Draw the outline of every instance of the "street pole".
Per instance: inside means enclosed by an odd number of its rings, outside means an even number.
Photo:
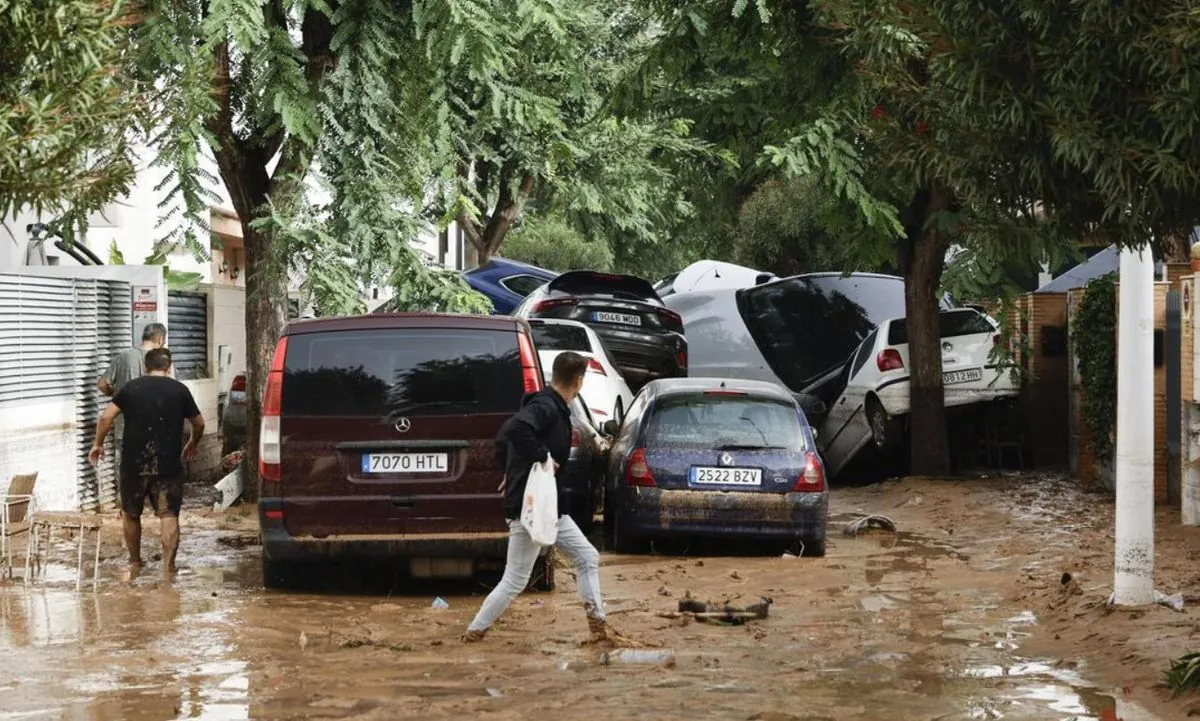
[[[1121,250],[1117,352],[1116,489],[1114,604],[1129,606],[1149,605],[1154,602],[1153,574],[1154,548],[1154,382],[1153,350],[1154,314],[1154,263],[1151,249],[1147,246],[1139,250]]]

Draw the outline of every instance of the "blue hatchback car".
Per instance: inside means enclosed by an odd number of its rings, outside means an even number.
[[[809,423],[793,397],[777,385],[758,381],[686,378],[657,380],[647,384],[631,404],[611,450],[605,488],[605,520],[617,550],[628,550],[646,540],[663,536],[740,537],[787,544],[801,540],[805,555],[821,556],[825,553],[828,498],[823,466]]]
[[[482,266],[463,273],[463,278],[471,288],[491,299],[494,308],[493,315],[510,315],[514,308],[532,292],[557,277],[558,273],[520,262],[499,258],[494,258]]]

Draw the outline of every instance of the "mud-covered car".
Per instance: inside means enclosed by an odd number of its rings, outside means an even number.
[[[824,555],[828,504],[824,470],[808,420],[792,395],[775,384],[754,381],[695,378],[659,380],[649,383],[635,399],[611,449],[605,489],[605,521],[614,548],[631,551],[647,539],[666,536],[737,537],[780,542],[785,546],[801,540],[806,555]]]

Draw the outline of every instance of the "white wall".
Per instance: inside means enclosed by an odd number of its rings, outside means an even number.
[[[74,395],[67,395],[60,398],[0,405],[0,482],[6,493],[11,477],[16,474],[38,472],[39,476],[35,488],[35,497],[39,508],[55,510],[77,510],[78,504],[76,408]]]

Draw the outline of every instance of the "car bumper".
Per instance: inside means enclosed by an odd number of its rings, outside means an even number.
[[[628,332],[608,330],[592,326],[604,343],[625,379],[634,383],[669,377],[685,377],[688,369],[679,365],[679,354],[686,350],[686,343],[680,338],[672,334],[652,335],[633,334]]]
[[[621,532],[638,537],[681,535],[718,537],[744,537],[787,540],[799,538],[812,541],[825,539],[828,507],[827,493],[792,493],[782,494],[665,490],[653,488],[631,488],[620,491],[616,511]]]
[[[1013,398],[1020,394],[1019,383],[1013,383],[1012,373],[1005,369],[988,368],[984,380],[977,382],[944,386],[944,405],[949,408],[984,403]],[[907,415],[910,411],[910,394],[908,378],[879,388],[875,393],[884,408],[890,416],[898,416]]]
[[[502,562],[507,553],[508,531],[453,534],[390,534],[368,535],[332,535],[320,538],[309,536],[293,536],[287,530],[282,519],[267,518],[267,511],[282,508],[278,499],[262,499],[259,504],[260,532],[264,557],[270,561],[287,563],[353,560],[419,558],[456,559]]]

